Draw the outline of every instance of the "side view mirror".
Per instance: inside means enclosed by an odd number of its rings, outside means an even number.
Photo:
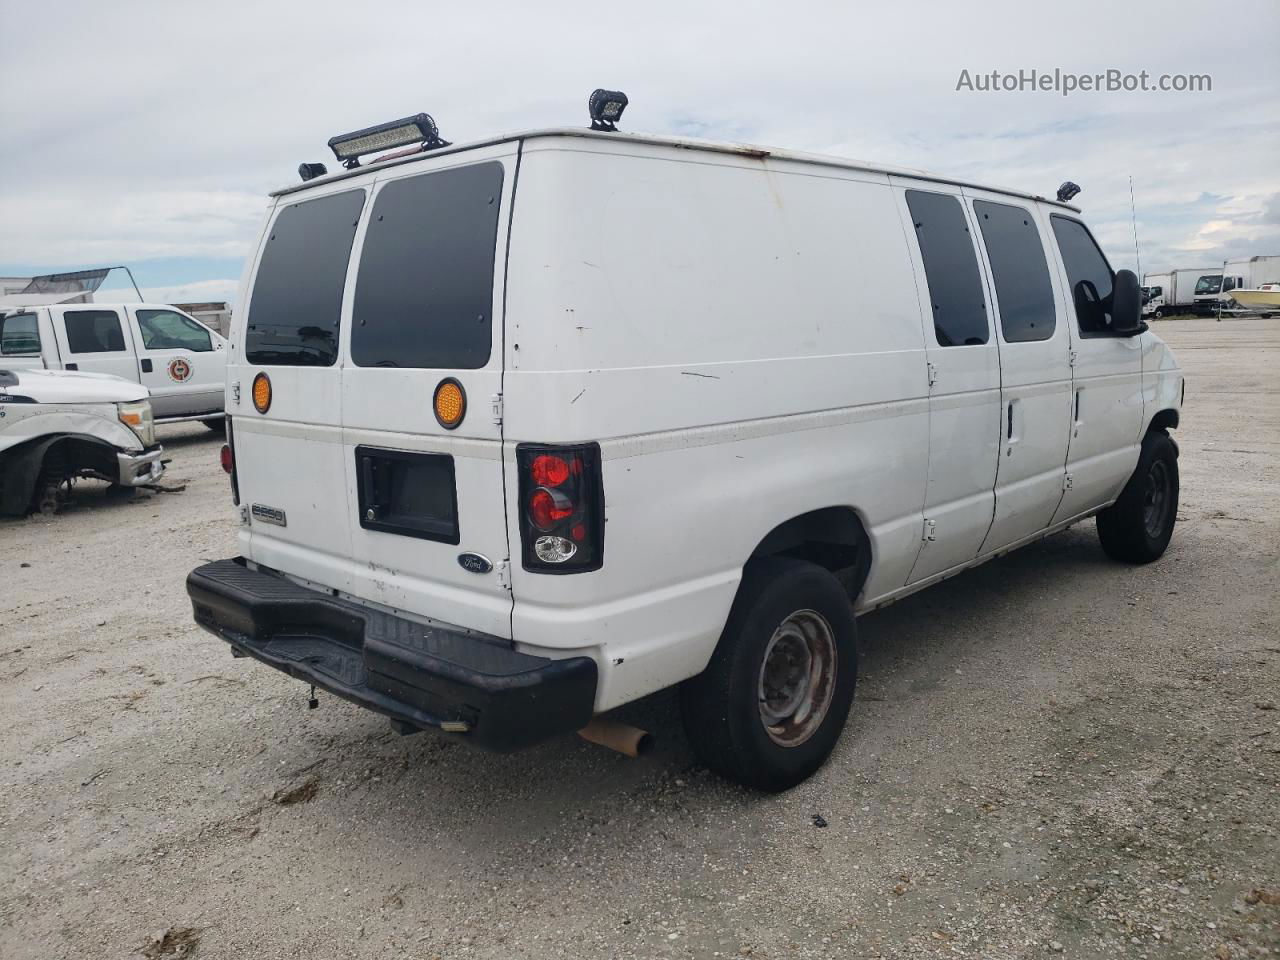
[[[1117,336],[1130,337],[1139,335],[1149,328],[1141,319],[1142,297],[1140,284],[1136,275],[1130,270],[1121,270],[1115,273],[1112,300],[1112,332]]]

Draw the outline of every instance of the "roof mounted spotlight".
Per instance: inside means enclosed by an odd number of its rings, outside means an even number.
[[[348,170],[360,166],[359,158],[366,154],[420,142],[422,151],[448,146],[448,142],[441,139],[436,125],[431,116],[424,112],[413,116],[332,137],[327,143],[337,157]]]
[[[589,99],[589,111],[591,119],[591,129],[616,133],[616,122],[620,120],[623,112],[628,104],[628,98],[624,92],[601,89],[595,89]]]
[[[1081,188],[1073,182],[1066,181],[1061,184],[1057,191],[1056,197],[1059,202],[1066,203],[1081,192]]]
[[[309,163],[305,162],[299,165],[298,172],[301,180],[305,182],[310,180],[327,174],[327,167],[322,163]]]

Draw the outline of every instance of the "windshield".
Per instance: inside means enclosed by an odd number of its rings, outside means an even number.
[[[1194,290],[1194,295],[1216,294],[1221,290],[1222,279],[1221,275],[1205,276],[1199,277]]]

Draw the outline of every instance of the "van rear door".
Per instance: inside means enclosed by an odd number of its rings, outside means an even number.
[[[241,293],[244,317],[239,323],[228,377],[238,491],[248,524],[241,532],[241,549],[248,558],[332,589],[351,588],[349,502],[341,426],[341,363],[338,334],[350,318],[348,269],[369,188],[341,181],[309,192],[301,199],[282,198],[270,215],[256,266]]]
[[[343,457],[353,504],[349,514],[354,595],[383,605],[509,639],[511,599],[504,570],[508,556],[502,429],[494,410],[503,385],[502,313],[505,254],[516,168],[515,145],[505,144],[394,167],[380,174],[370,200],[368,223],[355,264],[348,360],[342,369]],[[432,401],[438,389],[466,401],[460,421],[450,422],[454,407],[438,411]]]

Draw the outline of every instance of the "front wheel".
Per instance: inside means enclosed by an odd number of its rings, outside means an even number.
[[[852,703],[857,671],[856,630],[851,604],[841,585],[830,572],[813,564],[787,558],[768,558],[749,564],[717,648],[705,672],[681,685],[683,725],[701,762],[732,781],[770,792],[783,791],[805,780],[826,761],[840,735]]]
[[[1179,495],[1179,481],[1177,448],[1166,432],[1158,430],[1149,432],[1144,439],[1138,465],[1115,504],[1099,513],[1096,520],[1099,538],[1104,551],[1112,558],[1123,562],[1142,564],[1154,561],[1164,553],[1170,541],[1176,519]]]

